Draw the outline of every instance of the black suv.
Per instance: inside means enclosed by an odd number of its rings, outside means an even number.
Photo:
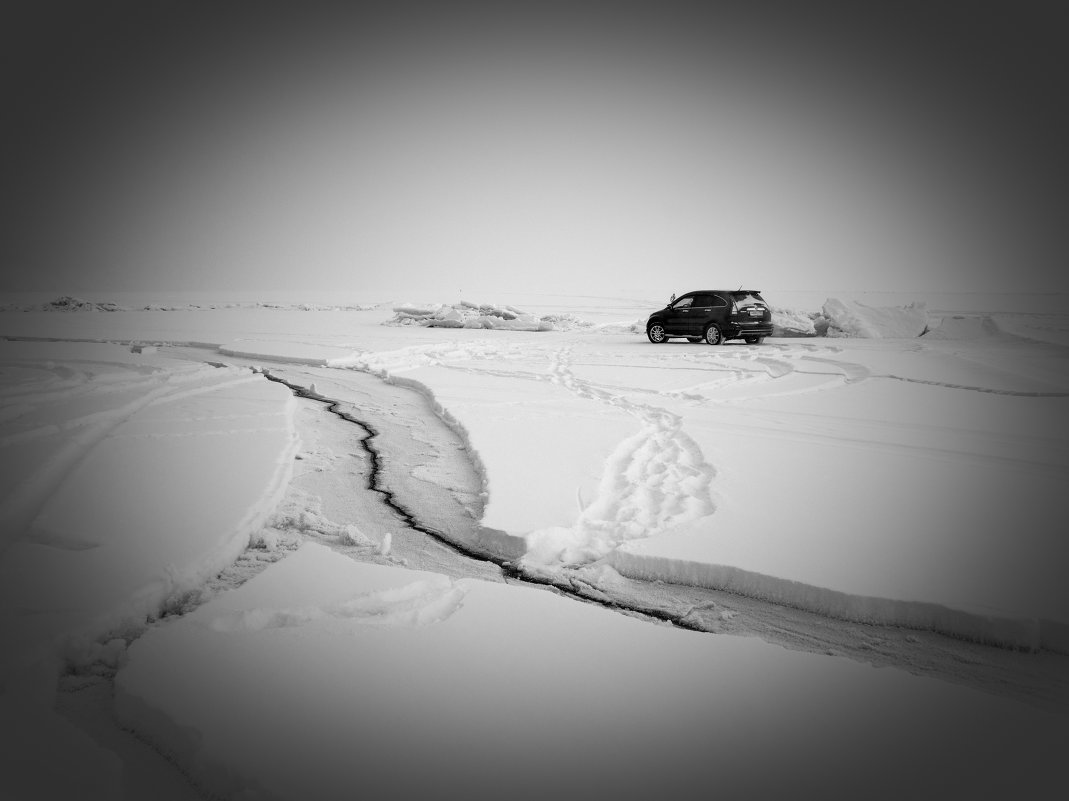
[[[757,344],[772,333],[771,313],[768,305],[757,290],[701,290],[687,293],[669,303],[665,308],[650,315],[646,327],[649,340],[654,343],[662,343],[673,337],[685,337],[692,342],[704,341],[714,346],[732,339],[742,339],[749,344]]]

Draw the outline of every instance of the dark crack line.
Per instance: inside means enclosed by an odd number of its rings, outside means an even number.
[[[522,566],[484,551],[471,548],[450,538],[442,532],[422,524],[397,498],[382,480],[381,454],[372,442],[379,435],[374,427],[341,408],[342,402],[324,396],[272,374],[266,370],[257,370],[268,380],[286,386],[298,397],[324,404],[328,411],[362,429],[366,435],[359,440],[370,461],[370,470],[365,487],[382,496],[384,503],[396,513],[405,525],[430,537],[441,545],[466,558],[496,565],[501,570],[504,577],[522,583],[548,588],[573,599],[597,605],[620,613],[648,617],[686,629],[708,633],[708,629],[684,615],[675,614],[659,608],[624,604],[605,597],[584,583],[561,577],[532,572]]]
[[[366,488],[381,495],[385,504],[391,508],[408,527],[432,537],[441,544],[464,556],[483,561],[495,561],[476,551],[467,549],[446,537],[443,533],[421,524],[416,517],[405,508],[388,487],[384,486],[381,480],[382,466],[382,456],[372,442],[380,434],[374,427],[341,408],[341,402],[322,396],[303,387],[271,374],[267,371],[263,371],[263,375],[270,381],[284,385],[292,391],[296,396],[324,404],[329,412],[359,427],[366,433],[360,440],[361,446],[370,459],[370,470]]]

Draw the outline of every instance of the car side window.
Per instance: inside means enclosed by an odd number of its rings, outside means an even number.
[[[711,296],[711,301],[710,305],[717,308],[724,307],[728,305],[727,301],[723,298],[717,295]]]
[[[694,296],[686,296],[676,301],[673,305],[673,309],[679,309],[686,308],[692,306],[694,300]]]
[[[710,295],[696,295],[694,301],[694,306],[703,308],[708,307],[712,305],[712,299]]]

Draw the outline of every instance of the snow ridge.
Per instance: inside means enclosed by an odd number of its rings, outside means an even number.
[[[721,590],[817,613],[828,617],[855,622],[931,630],[972,641],[1031,651],[1046,648],[1064,653],[1069,652],[1069,627],[1053,621],[1024,616],[1013,616],[990,610],[952,608],[939,603],[885,598],[848,593],[722,564],[705,563],[633,553],[625,546],[610,553],[607,562],[624,577],[646,581],[668,581],[672,583]]]

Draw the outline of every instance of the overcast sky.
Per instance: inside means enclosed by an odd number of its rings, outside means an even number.
[[[338,289],[429,284],[462,291],[487,287],[583,293],[617,287],[745,285],[768,288],[1069,290],[1065,259],[1069,213],[1067,77],[1063,22],[1054,3],[671,3],[334,3],[52,2],[5,2],[1,25],[3,109],[0,206],[4,219],[1,290],[81,291],[163,289]]]

